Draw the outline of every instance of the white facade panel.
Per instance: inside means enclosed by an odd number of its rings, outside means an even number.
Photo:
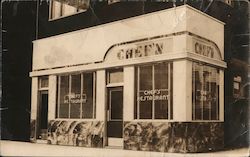
[[[135,69],[132,65],[131,67],[125,67],[124,70],[124,88],[123,93],[124,97],[123,101],[124,101],[123,107],[124,105],[123,113],[124,121],[130,121],[134,119],[134,109],[135,89],[135,73]]]
[[[57,86],[57,79],[56,75],[50,75],[49,78],[49,83],[48,98],[48,120],[52,120],[55,119],[56,113],[56,96],[57,88],[56,90]]]
[[[176,121],[191,121],[192,119],[192,62],[185,60],[181,60],[183,61],[177,61],[173,63],[173,120]]]
[[[35,119],[37,118],[37,114],[38,100],[38,77],[32,77],[32,82],[31,97],[31,119]]]
[[[78,64],[84,64],[102,61],[106,52],[112,45],[124,42],[136,40],[151,37],[163,35],[184,31],[186,31],[186,22],[185,18],[186,10],[186,5],[181,7],[175,8],[161,11],[119,21],[90,28],[65,34],[34,41],[33,60],[33,70],[52,68],[64,66],[68,66]]]
[[[224,59],[224,24],[213,18],[203,13],[198,11],[194,11],[194,9],[191,9],[187,8],[186,16],[187,24],[187,31],[188,31],[195,34],[210,40],[216,43],[217,46],[218,44],[219,49],[222,54],[222,58]]]
[[[96,120],[104,121],[105,117],[105,106],[106,100],[105,101],[106,94],[105,96],[106,90],[106,81],[105,70],[98,70],[96,73]]]

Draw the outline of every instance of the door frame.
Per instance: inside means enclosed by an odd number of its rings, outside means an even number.
[[[37,109],[37,117],[36,115],[37,119],[36,117],[37,122],[36,127],[36,139],[38,140],[42,140],[44,139],[40,139],[39,136],[41,129],[41,118],[42,102],[42,94],[46,94],[48,95],[47,108],[47,119],[48,117],[49,98],[49,92],[46,88],[46,90],[39,90],[38,93]],[[47,123],[48,125],[48,122]]]
[[[104,145],[105,147],[110,146],[108,142],[110,140],[108,139],[113,137],[109,137],[108,136],[108,121],[110,120],[111,116],[111,101],[110,103],[111,97],[111,91],[122,91],[122,96],[124,100],[124,89],[122,85],[117,85],[119,86],[110,86],[106,88],[106,95],[105,112],[105,132]],[[121,119],[122,123],[122,137],[120,139],[123,140],[123,133],[124,117],[124,102],[122,99],[122,121]],[[109,107],[109,112],[108,110]],[[118,139],[120,138],[116,138]]]

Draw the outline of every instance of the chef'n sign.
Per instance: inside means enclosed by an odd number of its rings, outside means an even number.
[[[117,54],[117,58],[120,60],[136,58],[140,57],[144,57],[148,56],[157,55],[164,53],[165,47],[164,43],[161,41],[157,41],[159,42],[144,43],[136,45],[135,45],[131,47],[120,49]]]
[[[201,43],[202,42],[195,41],[194,45],[195,47],[195,53],[202,55],[207,57],[214,58],[214,48],[212,46]]]
[[[214,59],[222,60],[221,56],[220,52],[218,48],[214,43],[203,40],[198,40],[195,38],[193,38],[193,49],[194,53],[207,57]]]
[[[108,60],[112,62],[116,61],[120,61],[131,60],[139,58],[144,58],[162,55],[173,51],[173,37],[163,37],[161,38],[160,38],[148,40],[137,41],[128,43],[124,43],[115,45],[108,51],[107,56],[105,56],[106,60]]]

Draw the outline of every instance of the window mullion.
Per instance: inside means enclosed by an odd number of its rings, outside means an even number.
[[[168,98],[168,102],[167,100],[168,104],[168,108],[167,112],[168,116],[167,114],[168,119],[172,118],[170,116],[171,109],[170,108],[171,103],[170,105],[170,98],[171,100],[170,95],[173,93],[170,93],[171,89],[171,78],[170,73],[171,75],[170,70],[171,68],[170,63],[167,63],[167,67],[169,67],[165,70],[167,70],[167,75],[168,81],[167,86]]]
[[[72,79],[72,75],[69,75],[69,109],[68,116],[70,119],[71,115],[70,117],[71,111],[70,109],[71,105],[71,95],[72,97],[71,93],[72,95],[71,90],[71,85],[72,81],[71,83]]]
[[[58,79],[58,94],[57,107],[58,105],[57,112],[57,117],[60,118],[59,116],[60,106],[60,98],[61,84],[61,76],[59,76]]]
[[[84,85],[84,74],[82,74],[82,93],[85,88]],[[83,119],[85,115],[83,115],[83,105],[85,104],[82,104],[81,109],[82,113],[82,117]]]
[[[96,95],[95,96],[96,89],[95,91],[96,87],[96,83],[95,85],[96,80],[94,79],[96,78],[95,75],[96,77],[95,73],[92,74],[93,80],[93,90],[92,88],[93,92],[93,111],[92,118],[95,118],[95,112],[96,104],[95,100],[96,98],[95,99]]]
[[[82,102],[83,104],[82,99],[83,99],[82,96],[83,93],[82,92],[83,88],[82,90],[83,86],[83,75],[81,72],[80,77],[80,120],[82,117],[82,104],[83,106]]]
[[[139,100],[140,94],[140,83],[139,85],[140,81],[140,67],[136,68],[138,69],[137,72],[137,119],[140,119],[140,115],[139,117],[140,113],[140,98]]]
[[[193,95],[192,96],[192,102],[193,108],[192,112],[193,110],[192,117],[193,115],[193,120],[196,120],[196,110],[195,112],[196,109],[196,105],[195,107],[196,103],[195,104],[196,100],[196,89],[195,91],[196,85],[195,86],[196,79],[195,81],[196,75],[196,63],[192,63],[192,89],[193,87],[192,91]]]
[[[155,78],[154,74],[155,72],[155,68],[154,70],[155,66],[153,64],[152,67],[152,89],[154,92],[155,86]],[[155,95],[153,91],[153,95],[151,96],[153,96],[152,103],[152,119],[155,119],[155,106],[154,95]]]
[[[220,74],[218,70],[216,68],[216,88],[215,86],[216,90],[216,120],[219,120],[219,110],[220,102],[219,101],[220,91],[218,86],[219,86],[220,77],[219,73]]]
[[[205,82],[204,77],[204,65],[201,65],[201,74],[202,72],[201,76],[202,80],[201,78],[202,83],[201,90],[202,94],[201,92],[202,99],[201,104],[201,119],[203,120],[204,119],[203,115],[204,109],[204,86]]]
[[[212,99],[211,101],[212,96],[211,98],[211,92],[212,78],[212,70],[210,67],[208,71],[209,71],[208,81],[209,79],[209,90],[208,88],[209,92],[209,120],[211,120],[212,105]]]

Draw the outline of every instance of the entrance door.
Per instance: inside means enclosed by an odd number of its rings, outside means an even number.
[[[37,119],[38,123],[37,130],[37,139],[46,140],[47,138],[47,133],[48,117],[48,91],[40,91],[39,96],[39,102],[38,115]]]
[[[109,88],[108,91],[108,97],[107,116],[107,128],[108,146],[122,146],[123,144],[123,138],[122,140],[123,134],[123,88],[121,87],[117,87],[113,88]]]

